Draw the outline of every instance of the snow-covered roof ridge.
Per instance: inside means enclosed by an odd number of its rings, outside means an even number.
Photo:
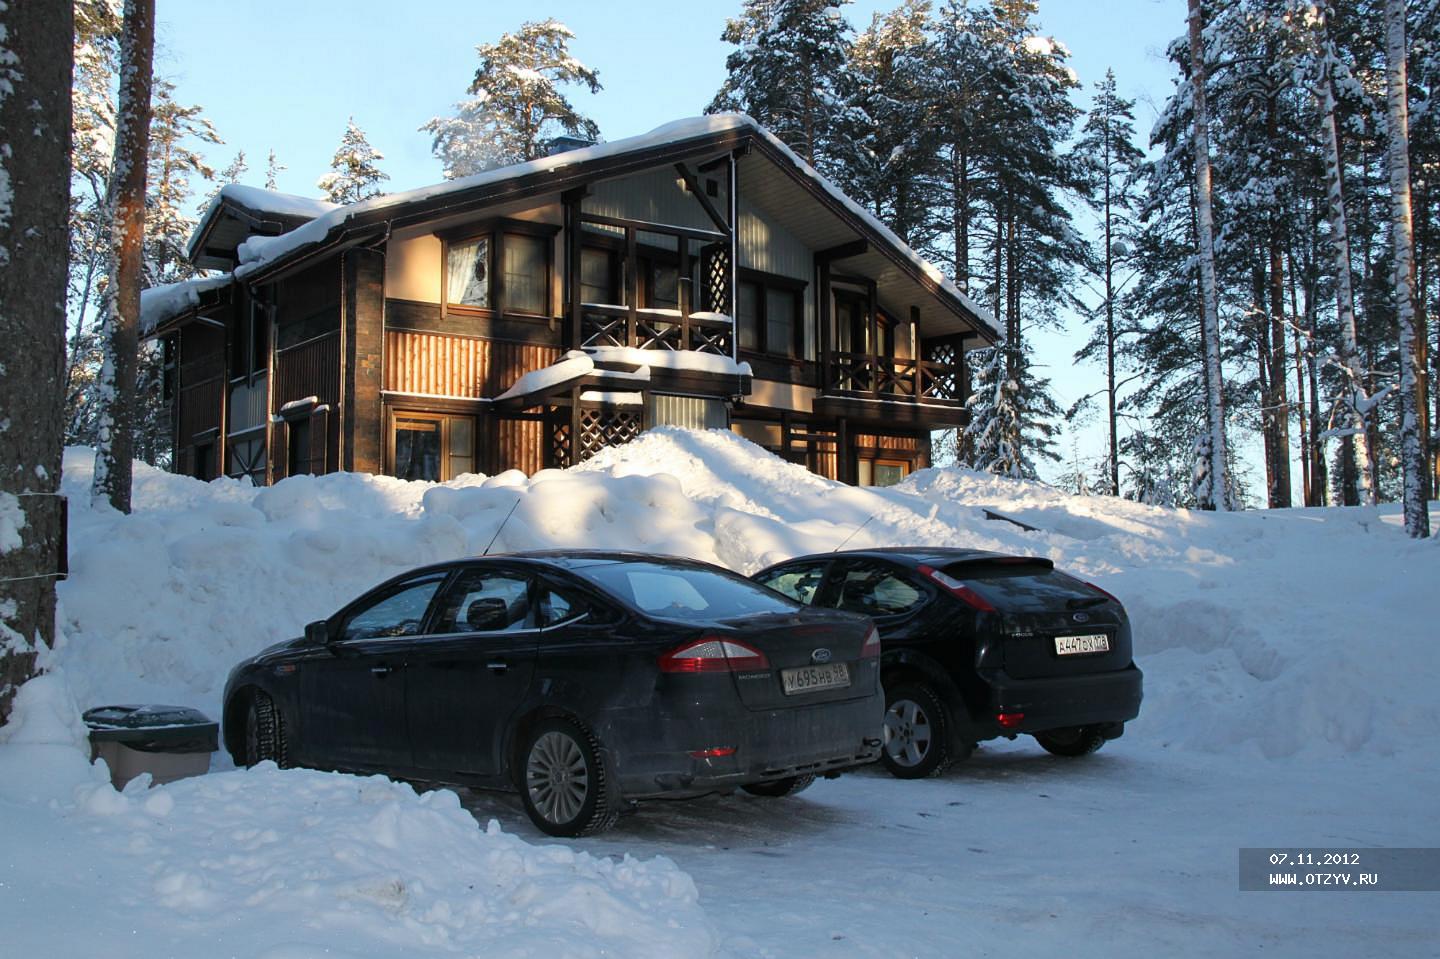
[[[333,232],[363,217],[375,216],[416,203],[539,173],[552,172],[580,164],[726,132],[745,131],[760,137],[766,145],[812,180],[878,238],[901,254],[912,266],[968,310],[997,338],[1003,336],[1000,328],[987,309],[964,293],[941,270],[898,237],[893,231],[751,117],[741,113],[720,113],[671,121],[644,134],[540,158],[412,190],[378,196],[331,210],[297,229],[276,237],[252,237],[239,247],[240,264],[235,275],[241,278],[313,245],[324,242]]]
[[[148,288],[141,292],[140,335],[147,335],[169,320],[200,304],[200,293],[230,285],[233,277],[228,272],[212,276],[199,277],[175,283]]]

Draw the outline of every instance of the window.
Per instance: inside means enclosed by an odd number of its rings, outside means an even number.
[[[679,271],[677,266],[652,260],[646,260],[646,289],[645,306],[654,309],[679,309]]]
[[[549,313],[548,239],[535,236],[507,233],[503,238],[504,288],[505,310],[543,315]]]
[[[889,487],[901,482],[910,472],[910,464],[907,460],[891,459],[860,458],[857,462],[859,475],[858,480],[860,486]]]
[[[238,436],[231,436],[227,442],[228,460],[228,475],[234,477],[249,476],[256,485],[262,485],[266,482],[267,458],[265,433],[263,427]]]
[[[445,577],[440,573],[395,588],[349,615],[341,632],[341,639],[348,640],[399,637],[417,635],[421,632],[426,612],[435,593]]]
[[[772,572],[757,581],[764,585],[796,601],[809,605],[813,604],[816,596],[823,582],[828,562],[820,562],[787,567]]]
[[[621,300],[616,279],[615,256],[610,250],[587,247],[581,251],[581,290],[582,302],[598,304],[620,304]]]
[[[534,628],[530,607],[528,578],[508,572],[484,569],[471,569],[463,572],[446,592],[435,630],[436,634],[478,632],[515,632]]]
[[[804,349],[803,322],[804,313],[803,282],[777,276],[754,277],[739,282],[736,316],[740,350],[791,358],[802,358]]]
[[[590,612],[590,605],[575,594],[545,585],[540,591],[540,596],[538,605],[539,623],[542,627],[548,627],[575,619]]]
[[[446,305],[488,309],[491,305],[489,275],[489,262],[490,240],[488,236],[466,242],[452,243],[447,246],[446,261]]]
[[[403,479],[436,482],[447,481],[474,470],[475,442],[475,420],[472,416],[403,412],[394,412],[390,440],[392,475]]]
[[[873,616],[897,615],[911,611],[924,603],[928,595],[920,587],[908,582],[896,569],[874,562],[851,564],[842,581],[838,606],[843,609]]]
[[[578,568],[573,571],[643,612],[666,618],[709,622],[747,615],[791,612],[796,607],[793,602],[740,576],[699,566],[653,562],[608,562]]]

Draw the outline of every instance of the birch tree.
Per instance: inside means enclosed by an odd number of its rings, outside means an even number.
[[[34,674],[39,650],[54,643],[55,593],[62,515],[58,493],[61,470],[70,170],[73,15],[70,4],[11,3],[0,0],[0,341],[7,345],[0,367],[0,726],[7,720],[16,688]]]
[[[1227,510],[1230,504],[1228,479],[1217,285],[1214,250],[1214,226],[1206,96],[1206,77],[1201,0],[1189,0],[1189,40],[1194,131],[1192,141],[1197,211],[1198,256],[1201,288],[1207,435],[1204,442],[1196,445],[1197,454],[1208,459],[1203,468],[1197,463],[1196,475],[1203,478],[1203,485],[1195,490],[1201,508]]]
[[[1413,236],[1409,158],[1405,0],[1385,0],[1388,121],[1388,161],[1391,197],[1391,229],[1394,252],[1394,280],[1399,346],[1400,455],[1402,460],[1404,521],[1407,533],[1415,538],[1429,536],[1428,497],[1428,463],[1423,432],[1426,372],[1423,361],[1425,329],[1415,306]]]
[[[136,398],[139,310],[144,248],[146,187],[154,31],[154,0],[125,0],[116,137],[108,201],[113,220],[113,253],[103,317],[104,360],[97,388],[99,395],[98,437],[92,490],[93,496],[126,513],[130,512],[134,445],[133,426]]]

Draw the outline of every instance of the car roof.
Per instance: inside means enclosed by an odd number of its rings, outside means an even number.
[[[799,556],[771,565],[780,566],[798,562],[839,558],[871,558],[882,559],[912,567],[923,565],[945,566],[960,562],[991,561],[1034,561],[1038,563],[1050,563],[1044,557],[1009,554],[968,548],[915,546],[911,547],[883,547],[843,550]]]

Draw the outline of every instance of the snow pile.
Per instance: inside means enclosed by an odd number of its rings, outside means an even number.
[[[1209,751],[1242,747],[1266,756],[1420,748],[1440,718],[1432,688],[1440,663],[1432,619],[1421,600],[1440,574],[1440,550],[1404,537],[1393,508],[1273,511],[1220,515],[1165,509],[1102,497],[1071,497],[1047,487],[954,470],[927,470],[890,489],[858,489],[828,481],[724,431],[661,429],[568,471],[466,477],[444,485],[351,474],[290,478],[267,490],[225,479],[206,484],[137,466],[134,516],[88,507],[89,455],[80,451],[67,459],[66,484],[71,494],[71,578],[59,587],[66,645],[55,655],[82,706],[127,702],[186,702],[217,716],[224,678],[232,664],[269,644],[299,635],[305,622],[328,615],[375,583],[417,565],[482,553],[560,547],[631,548],[708,560],[747,573],[796,554],[878,545],[951,545],[1040,555],[1120,596],[1131,613],[1148,698],[1128,737]],[[1037,533],[985,518],[987,510],[1040,528]]]
[[[10,862],[5,885],[33,892],[32,909],[7,921],[7,947],[16,955],[150,956],[161,942],[164,955],[243,955],[285,959],[415,954],[502,957],[617,955],[642,959],[684,959],[711,955],[714,937],[691,879],[666,859],[598,858],[560,846],[533,846],[502,832],[497,822],[482,830],[448,789],[417,795],[411,787],[386,780],[277,768],[268,762],[251,770],[215,774],[148,790],[141,779],[119,794],[106,782],[78,780],[58,831],[52,808],[0,801]],[[84,903],[84,922],[65,918],[70,903]],[[57,915],[36,914],[35,906],[57,910]]]

